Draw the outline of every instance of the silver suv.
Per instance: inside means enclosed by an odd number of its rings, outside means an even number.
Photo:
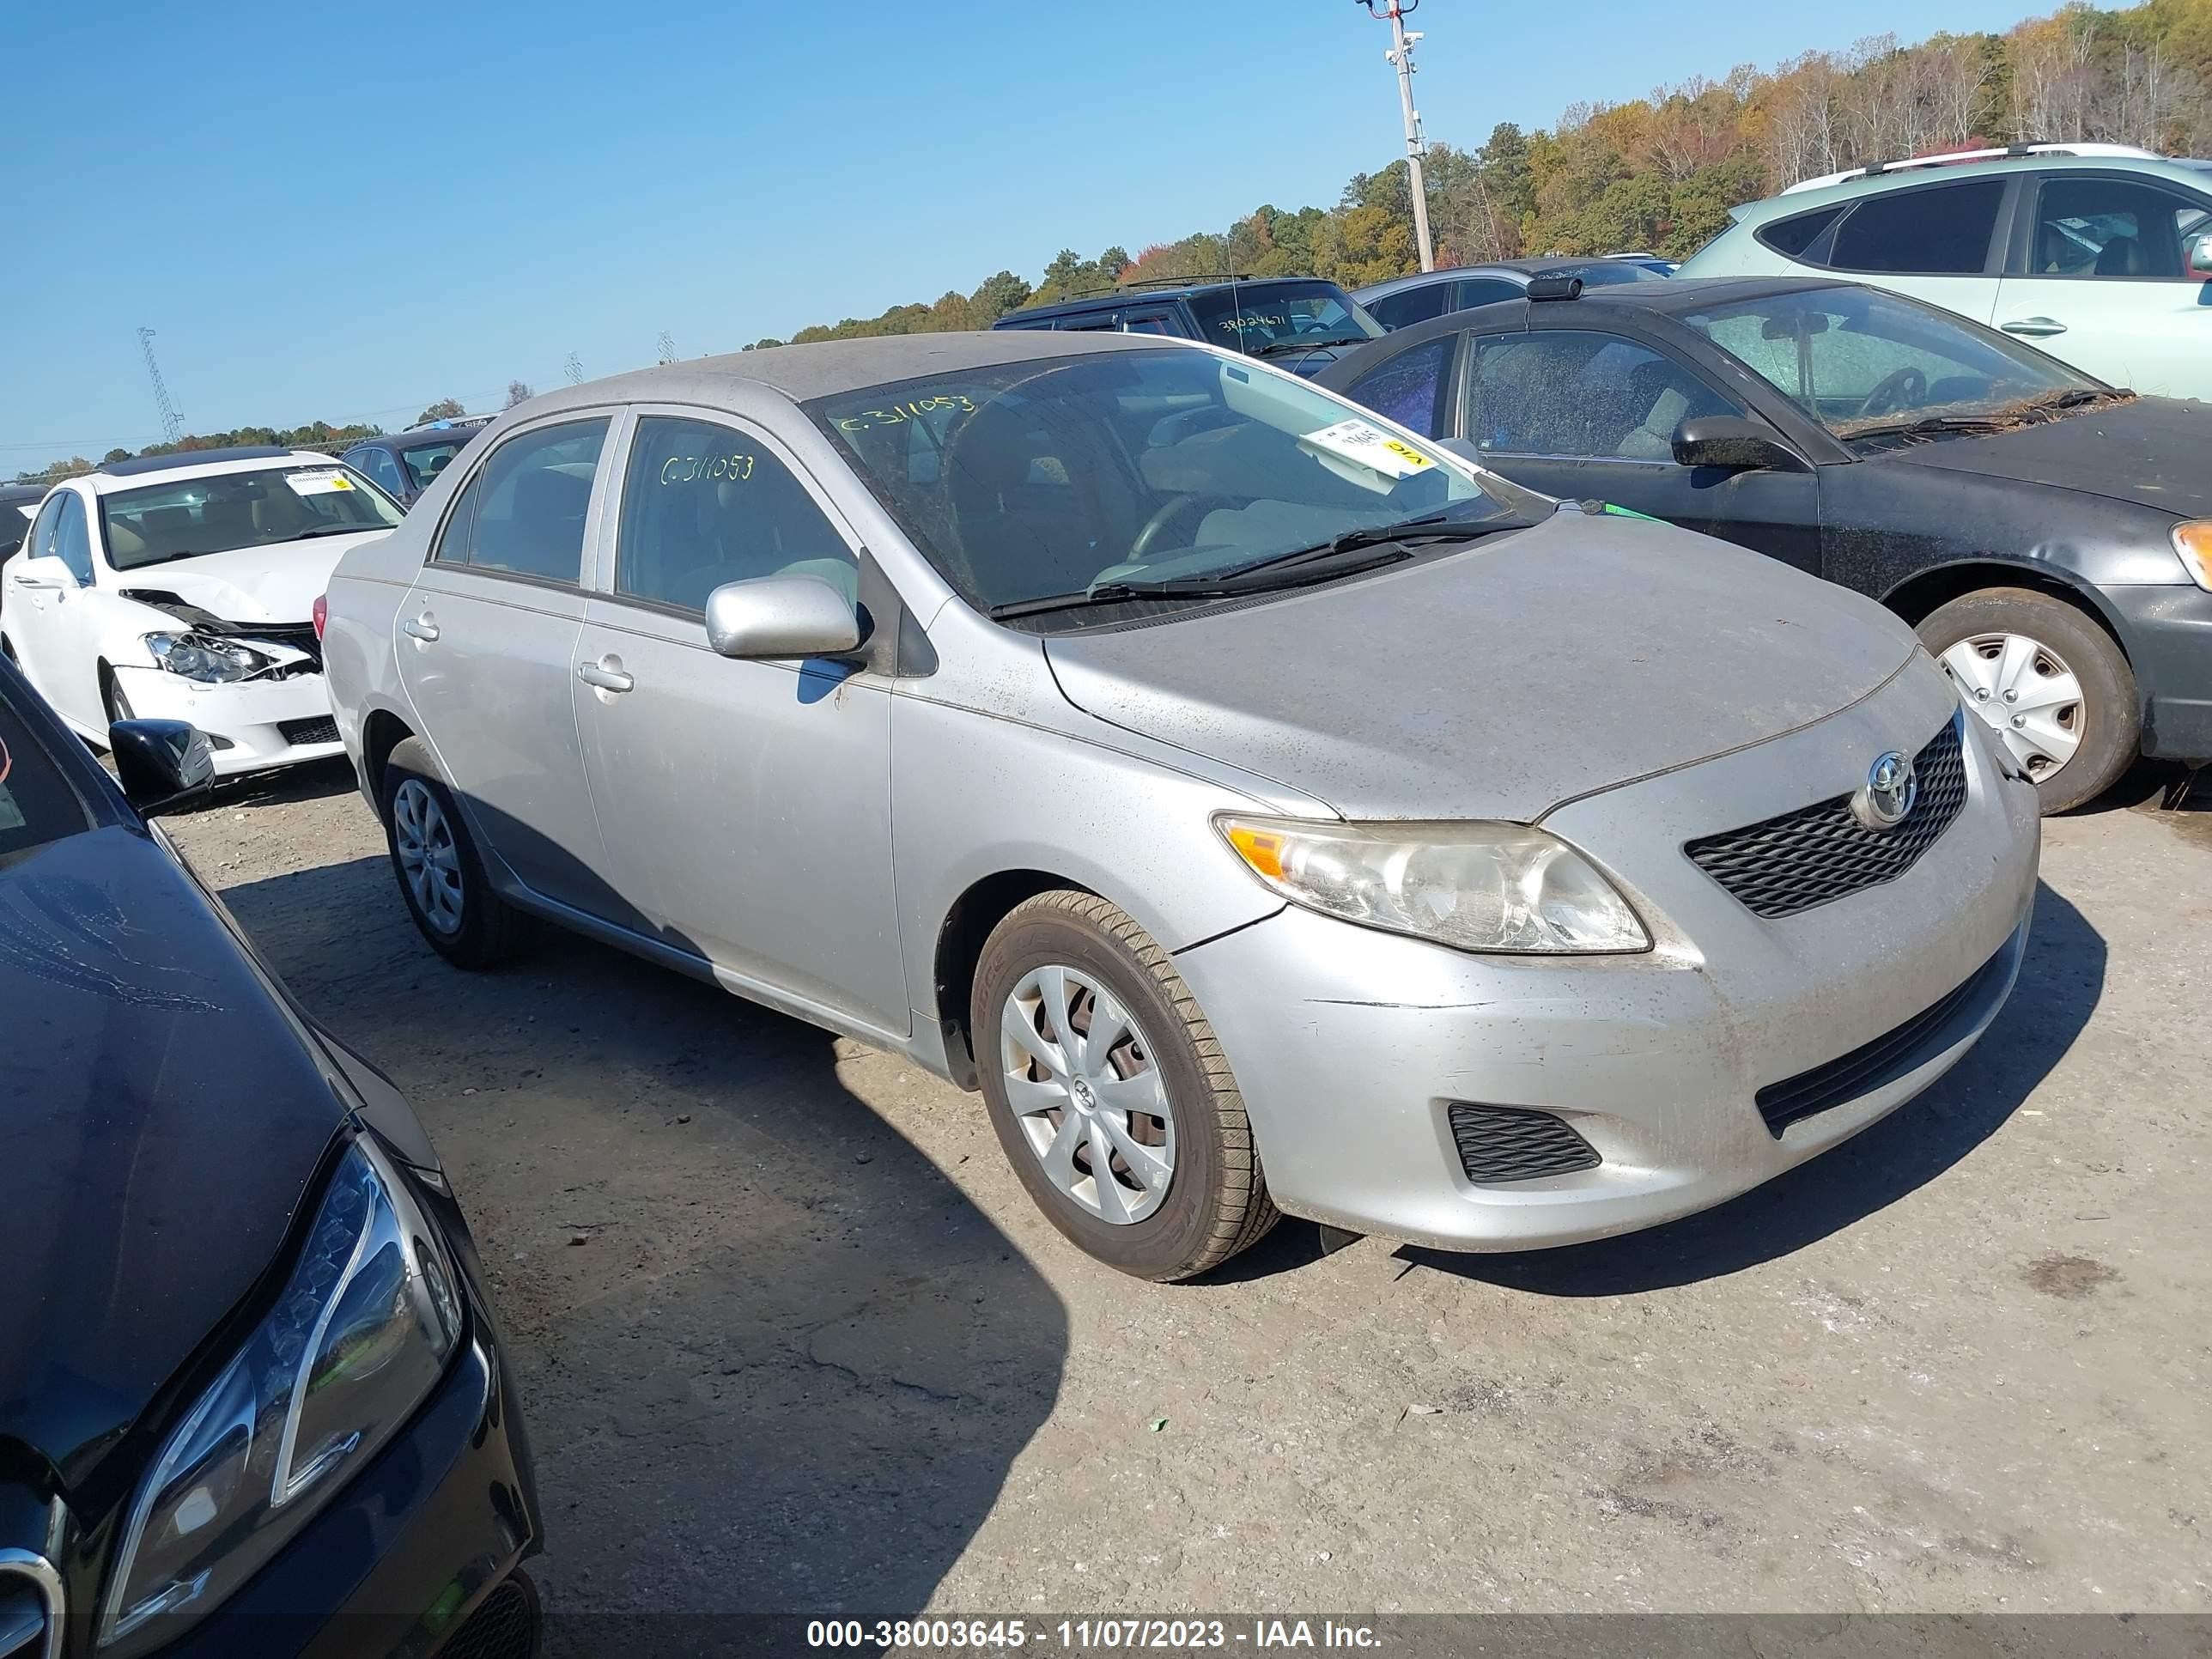
[[[1681,266],[1681,277],[1826,272],[1911,295],[2009,333],[2108,383],[2163,395],[2212,400],[2212,161],[2168,160],[2108,146],[2062,149],[2023,147],[1983,161],[1929,158],[1795,187],[1775,198],[1733,210],[1734,225]]]

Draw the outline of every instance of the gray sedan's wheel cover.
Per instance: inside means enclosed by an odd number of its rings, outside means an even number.
[[[2073,757],[2083,739],[2087,719],[2083,690],[2077,676],[2055,650],[2042,641],[2016,633],[1989,633],[1964,638],[1943,652],[1941,663],[1959,687],[1966,704],[2002,737],[2014,758],[2038,783],[2056,773]]]
[[[1052,963],[1029,971],[1007,998],[1001,1012],[1001,1062],[1007,1101],[1025,1141],[1055,1187],[1085,1212],[1111,1224],[1131,1224],[1152,1216],[1165,1198],[1173,1177],[1177,1139],[1172,1108],[1148,1037],[1112,992],[1085,970]]]
[[[424,920],[441,935],[457,934],[463,922],[464,884],[459,854],[449,822],[434,793],[422,781],[410,777],[400,783],[392,800],[394,842],[402,875]]]

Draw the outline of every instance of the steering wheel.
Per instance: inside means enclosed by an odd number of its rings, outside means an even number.
[[[1926,377],[1918,368],[1908,366],[1893,372],[1870,391],[1856,412],[1859,417],[1892,412],[1924,399],[1927,389]]]
[[[1126,562],[1144,562],[1167,528],[1184,514],[1195,510],[1211,510],[1213,506],[1228,504],[1231,498],[1216,494],[1185,493],[1172,496],[1151,515],[1133,542],[1126,556]]]

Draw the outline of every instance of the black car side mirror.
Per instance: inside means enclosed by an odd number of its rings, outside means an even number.
[[[114,723],[110,728],[109,746],[125,793],[144,817],[199,802],[212,793],[214,780],[212,750],[206,735],[187,722],[162,720],[131,720]]]
[[[1683,421],[1674,436],[1671,448],[1675,463],[1686,467],[1741,471],[1764,470],[1802,471],[1808,464],[1762,422],[1737,416],[1696,416]]]

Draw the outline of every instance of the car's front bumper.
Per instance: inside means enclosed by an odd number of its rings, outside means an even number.
[[[2154,757],[2195,762],[2212,758],[2212,593],[2191,584],[2113,587],[2101,590],[2118,616],[2144,708],[2142,752]]]
[[[210,737],[216,775],[226,776],[340,756],[345,752],[333,719],[326,682],[320,673],[300,673],[283,679],[258,679],[217,684],[198,681],[153,666],[120,666],[112,671],[134,715],[143,718],[185,720]]]
[[[1247,1103],[1271,1193],[1288,1212],[1448,1249],[1504,1249],[1571,1243],[1650,1226],[1723,1201],[1827,1149],[1908,1101],[1957,1061],[1998,1012],[2017,972],[2035,889],[2039,830],[2033,787],[2001,775],[1978,722],[1965,721],[1970,798],[1956,820],[1899,878],[1779,921],[1761,921],[1682,854],[1685,841],[1806,805],[1805,780],[1864,775],[1872,757],[1893,747],[1911,755],[1956,703],[1929,668],[1911,686],[1754,749],[1566,805],[1546,826],[1603,863],[1653,927],[1655,949],[1637,956],[1550,958],[1477,957],[1294,908],[1180,954],[1176,962],[1211,1021]],[[1595,1168],[1496,1184],[1468,1177],[1449,1123],[1454,1103],[1533,1109],[1563,1118],[1601,1157]],[[1775,1133],[1757,1109],[1759,1090],[1828,1064],[1904,1026],[1972,981],[1975,988],[1871,1087]]]

